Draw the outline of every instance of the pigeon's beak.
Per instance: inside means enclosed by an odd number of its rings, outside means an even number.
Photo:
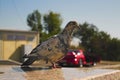
[[[79,24],[78,28],[81,29],[80,25]]]
[[[81,29],[79,24],[77,27],[79,30]]]

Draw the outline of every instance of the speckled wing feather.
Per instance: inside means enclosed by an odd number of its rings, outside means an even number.
[[[36,50],[36,54],[39,54],[39,57],[45,59],[47,59],[51,61],[55,61],[64,56],[66,54],[64,54],[66,51],[66,49],[63,43],[59,38],[58,36],[56,37],[52,37],[48,40],[44,41],[46,42],[41,43],[41,45],[37,46],[35,50]]]
[[[65,56],[63,55],[65,55],[67,51],[66,50],[66,46],[65,46],[63,41],[61,40],[60,40],[59,36],[55,36],[57,37],[52,37],[44,42],[40,44],[35,48],[34,48],[30,54],[27,56],[37,56],[37,58],[31,59],[32,57],[25,61],[23,64],[28,64],[26,65],[30,64],[29,65],[33,63],[36,59],[43,59],[47,62],[48,61],[52,62],[56,62],[57,61],[63,57]]]

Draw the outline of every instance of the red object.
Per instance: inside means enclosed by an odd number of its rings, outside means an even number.
[[[64,66],[69,65],[73,65],[83,67],[85,65],[89,65],[87,64],[92,65],[97,65],[95,64],[101,60],[96,56],[94,56],[84,55],[83,50],[70,50],[64,58],[58,62],[60,64],[58,65]]]

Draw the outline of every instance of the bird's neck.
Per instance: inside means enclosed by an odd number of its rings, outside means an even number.
[[[70,47],[71,37],[72,39],[72,34],[74,30],[74,26],[69,26],[67,25],[61,34],[64,42],[68,47]]]
[[[67,48],[69,48],[70,47],[71,37],[70,35],[62,34],[60,34],[61,38],[60,36],[61,39],[60,39],[62,42],[66,47]]]
[[[62,33],[64,35],[71,36],[74,30],[74,27],[68,27],[64,29]]]

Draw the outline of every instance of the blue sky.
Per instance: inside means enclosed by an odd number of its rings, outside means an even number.
[[[91,24],[92,24],[96,25],[99,29],[104,31],[111,35],[112,37],[116,37],[120,39],[120,0],[53,0],[55,1],[49,0],[0,0],[0,29],[6,29],[23,30],[29,30],[29,28],[27,25],[26,21],[28,14],[32,13],[33,11],[37,9],[43,15],[49,12],[50,11],[57,12],[55,13],[60,13],[63,19],[63,24],[61,25],[62,29],[68,22],[72,20],[76,20],[79,23],[84,23],[85,21]]]

